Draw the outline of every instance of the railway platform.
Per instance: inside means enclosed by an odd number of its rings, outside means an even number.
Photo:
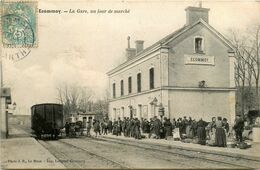
[[[21,169],[28,168],[55,169],[64,168],[63,164],[59,162],[50,162],[47,160],[55,160],[55,157],[46,149],[33,138],[31,137],[19,137],[15,138],[5,139],[1,140],[1,162],[1,168],[4,169]]]
[[[233,157],[239,159],[239,158],[244,159],[248,159],[253,160],[260,161],[260,143],[252,143],[252,144],[251,148],[244,149],[234,148],[229,148],[215,147],[190,143],[186,143],[179,141],[160,139],[151,139],[147,138],[139,140],[122,136],[117,136],[109,134],[107,135],[98,136],[101,138],[105,138],[108,139],[126,141],[133,141],[133,143],[152,144],[152,145],[163,146],[169,148],[176,148],[185,150],[190,151],[195,151],[198,153],[203,153],[216,154],[222,156],[228,156]]]
[[[8,139],[1,139],[1,153],[1,169],[29,169],[33,168],[44,169],[55,169],[64,168],[63,164],[59,162],[51,162],[47,160],[55,160],[55,157],[53,155],[31,136],[30,126],[26,124],[21,124],[15,119],[11,119],[9,122],[9,135]]]

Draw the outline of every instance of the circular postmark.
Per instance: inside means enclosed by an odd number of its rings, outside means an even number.
[[[14,14],[8,14],[3,16],[2,17],[2,39],[4,47],[14,47],[12,46],[18,47],[16,46],[23,47],[31,47],[34,45],[35,41],[35,35],[33,30],[29,22],[24,18]]]
[[[3,48],[1,56],[3,58],[14,61],[15,62],[20,60],[24,58],[29,55],[32,51],[30,50],[33,48]]]

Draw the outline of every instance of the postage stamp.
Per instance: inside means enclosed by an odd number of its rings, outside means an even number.
[[[37,25],[37,1],[3,1],[1,7],[2,5],[1,13],[1,17],[2,43],[3,47],[8,48],[33,48],[38,46]]]

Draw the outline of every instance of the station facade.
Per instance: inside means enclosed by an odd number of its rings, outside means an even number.
[[[185,116],[197,119],[203,118],[203,120],[210,121],[213,116],[219,116],[224,117],[233,122],[235,118],[235,95],[234,64],[235,60],[233,47],[226,38],[211,26],[209,24],[208,13],[210,9],[199,7],[186,7],[186,24],[181,28],[165,37],[146,49],[143,49],[144,41],[138,40],[135,48],[130,48],[130,37],[128,37],[128,46],[126,50],[126,61],[107,73],[109,80],[110,97],[109,104],[109,116],[112,120],[121,117],[134,117],[150,119],[155,116],[159,116],[158,108],[162,106],[165,110],[164,116],[171,119]]]

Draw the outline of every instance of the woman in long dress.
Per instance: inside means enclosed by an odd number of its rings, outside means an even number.
[[[220,117],[218,117],[218,120],[216,122],[216,131],[215,140],[216,138],[215,142],[216,146],[222,147],[226,147],[226,136],[225,131],[223,127],[222,118]]]
[[[206,130],[207,137],[210,141],[211,139],[212,134],[213,132],[216,133],[214,131],[216,128],[216,117],[212,117],[212,121],[207,125]],[[215,136],[215,134],[213,135]],[[215,141],[215,138],[214,139]]]
[[[216,144],[215,145],[216,139],[215,141],[216,135],[216,118],[214,117],[212,117],[212,121],[208,124],[206,128],[207,130],[206,129],[207,133],[207,139],[208,137],[207,144],[210,146],[215,146]]]

